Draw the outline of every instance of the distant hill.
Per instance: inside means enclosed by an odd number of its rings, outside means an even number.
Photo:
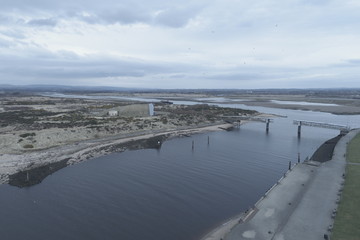
[[[109,87],[111,86],[77,86],[55,85],[18,85],[0,84],[0,92],[34,93],[35,92],[51,92],[74,93],[87,93],[121,92],[144,93],[193,93],[218,95],[218,96],[235,94],[258,95],[304,95],[316,97],[342,97],[360,98],[360,89],[344,88],[335,88],[313,89],[161,89],[139,88]]]
[[[136,89],[130,88],[113,87],[101,86],[76,86],[54,85],[11,85],[5,84],[7,85],[0,85],[0,91],[10,91],[31,92],[77,92],[81,91],[88,92],[96,92],[121,91],[133,91]]]

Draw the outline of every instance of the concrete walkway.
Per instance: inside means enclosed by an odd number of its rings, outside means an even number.
[[[234,226],[222,239],[227,240],[253,239],[260,240],[266,239],[279,240],[324,240],[324,234],[329,235],[332,228],[334,213],[338,203],[339,195],[344,182],[343,175],[345,172],[346,161],[345,157],[347,144],[360,130],[356,130],[349,133],[340,140],[335,148],[332,160],[321,164],[311,164],[304,163],[296,165],[265,197],[258,202],[255,206],[258,211],[255,215],[245,221]]]
[[[347,162],[349,163],[346,164],[351,165],[356,165],[360,166],[360,163]]]

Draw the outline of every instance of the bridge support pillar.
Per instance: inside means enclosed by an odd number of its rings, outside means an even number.
[[[266,119],[266,133],[270,132],[269,131],[270,119]]]
[[[297,134],[299,139],[301,136],[301,124],[302,126],[301,122],[299,122],[298,127]]]

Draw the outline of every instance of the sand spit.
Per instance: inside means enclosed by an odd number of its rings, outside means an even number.
[[[170,138],[184,136],[205,132],[222,130],[231,128],[233,124],[218,124],[208,126],[193,128],[164,130],[160,131],[145,133],[122,134],[105,138],[82,141],[43,150],[26,152],[21,154],[0,154],[0,184],[11,182],[18,186],[23,186],[32,185],[31,173],[29,177],[29,171],[43,167],[43,169],[47,174],[34,173],[38,176],[43,175],[43,177],[34,181],[34,185],[51,173],[68,165],[75,164],[93,158],[105,155],[114,152],[121,152],[127,150],[146,148],[156,148],[160,147],[163,141]],[[18,183],[18,179],[14,179],[12,176],[19,173],[18,177],[24,179],[25,184]],[[52,166],[49,164],[62,163]]]
[[[249,106],[258,106],[270,108],[288,109],[297,110],[307,111],[324,112],[331,113],[337,115],[356,115],[360,114],[360,109],[359,105],[354,106],[344,105],[336,105],[332,106],[322,105],[302,105],[295,102],[292,104],[287,104],[275,103],[270,100],[272,99],[261,101],[256,100],[252,101],[239,101],[239,103]]]

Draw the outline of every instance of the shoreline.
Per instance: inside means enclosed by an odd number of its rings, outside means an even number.
[[[301,94],[302,95],[279,95],[275,94],[269,95],[248,94],[232,95],[228,96],[228,101],[212,101],[211,98],[217,98],[217,95],[207,94],[170,94],[148,93],[126,94],[100,93],[94,93],[92,94],[84,94],[91,96],[115,96],[127,98],[127,97],[132,98],[154,99],[161,100],[165,99],[175,101],[191,101],[196,102],[199,104],[241,104],[249,106],[293,110],[307,111],[322,112],[337,115],[356,115],[360,114],[360,103],[359,99],[346,99],[335,97],[313,97]],[[282,101],[286,101],[288,103],[282,103]],[[309,104],[300,104],[304,102]],[[274,100],[279,102],[273,102]]]
[[[140,133],[126,134],[122,134],[99,139],[93,139],[37,151],[30,151],[25,153],[13,154],[0,154],[0,184],[9,183],[13,176],[18,177],[22,179],[23,185],[18,183],[17,178],[15,186],[23,187],[33,185],[29,178],[29,171],[41,168],[49,174],[45,175],[40,179],[35,179],[34,184],[40,183],[43,178],[64,167],[75,164],[94,158],[110,154],[116,152],[122,152],[128,150],[134,150],[148,148],[160,148],[163,141],[173,138],[214,131],[226,130],[234,126],[228,123],[218,124],[203,126],[198,126],[195,128],[188,128],[166,129],[150,133]],[[64,164],[55,165],[59,167],[53,167],[53,165],[61,162]]]
[[[293,110],[306,111],[321,112],[328,113],[336,115],[359,115],[360,113],[360,107],[356,106],[350,106],[344,105],[332,106],[310,105],[301,105],[294,102],[294,104],[285,104],[275,103],[268,101],[240,101],[237,103],[243,104],[247,106],[263,107],[270,108],[282,109]],[[233,102],[229,102],[227,103],[231,103]]]
[[[222,240],[236,225],[240,223],[241,219],[245,216],[245,212],[243,212],[233,217],[228,219],[209,232],[204,236],[199,239],[201,240]]]
[[[330,181],[324,181],[324,172],[335,171],[334,182],[334,186],[328,189],[330,198],[335,201],[325,204],[324,211],[318,214],[325,218],[323,229],[315,229],[319,232],[323,231],[324,234],[318,236],[310,239],[323,239],[325,235],[330,235],[332,230],[333,220],[331,213],[337,208],[338,200],[338,192],[342,190],[343,179],[342,175],[345,167],[346,146],[360,129],[350,131],[347,135],[341,137],[334,147],[332,157],[328,162],[314,162],[311,160],[308,162],[298,163],[290,170],[289,170],[255,203],[253,208],[239,214],[232,218],[228,219],[199,239],[202,240],[223,240],[246,239],[266,239],[266,235],[275,239],[283,239],[285,235],[292,236],[298,234],[299,237],[293,239],[309,239],[307,234],[317,226],[303,233],[300,225],[300,231],[297,224],[301,221],[308,220],[307,225],[316,219],[311,212],[309,205],[319,205],[313,202],[319,201],[317,193],[314,189],[318,189],[317,183],[326,184]],[[294,209],[289,213],[284,210],[281,211],[278,205],[281,205],[279,199],[268,204],[271,198],[277,198],[274,194],[278,195],[281,193],[285,195],[283,190],[284,186],[294,178],[297,178],[296,174],[301,175],[301,181],[304,181],[303,177],[305,177],[305,187],[295,191],[291,189],[297,197],[287,201],[293,201]],[[318,150],[324,147],[328,140],[316,150],[315,155]],[[285,214],[286,216],[286,221],[282,222],[281,221]],[[279,224],[274,230],[268,230]],[[273,217],[278,214],[273,220],[269,219]],[[261,238],[255,238],[256,234]],[[302,216],[305,219],[299,220]],[[252,221],[257,214],[258,216]],[[313,208],[314,212],[317,208]]]

